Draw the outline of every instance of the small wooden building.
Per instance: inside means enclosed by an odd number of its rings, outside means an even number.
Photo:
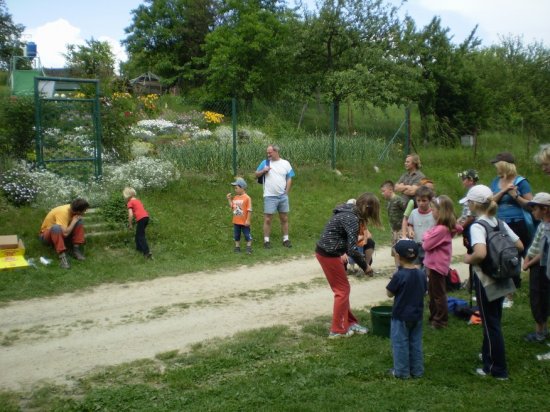
[[[131,87],[133,92],[138,95],[155,94],[161,95],[163,91],[163,88],[159,77],[153,73],[149,72],[142,74],[135,78],[130,80]]]

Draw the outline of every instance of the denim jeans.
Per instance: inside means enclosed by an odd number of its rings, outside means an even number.
[[[394,375],[399,378],[421,377],[424,373],[422,338],[422,320],[416,321],[403,321],[391,318],[391,340],[394,364]]]

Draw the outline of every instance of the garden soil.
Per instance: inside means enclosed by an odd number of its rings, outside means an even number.
[[[214,338],[228,337],[238,332],[276,325],[300,326],[301,322],[321,316],[325,317],[328,335],[332,311],[333,295],[315,258],[311,255],[281,263],[268,263],[228,270],[187,274],[148,281],[122,284],[106,284],[93,289],[53,297],[10,302],[0,308],[0,389],[28,390],[39,384],[72,384],[80,377],[99,368],[146,358],[154,358],[157,354],[169,351],[187,352],[192,345]],[[366,308],[387,300],[385,289],[394,264],[388,248],[381,248],[375,253],[373,266],[376,272],[374,277],[350,277],[352,308]],[[454,240],[454,250],[460,254],[464,252],[460,237]],[[467,278],[467,266],[456,264],[462,279]],[[370,324],[370,319],[361,319],[362,323]]]

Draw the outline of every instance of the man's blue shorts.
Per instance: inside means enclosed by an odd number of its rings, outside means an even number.
[[[288,195],[284,194],[285,195],[273,196],[268,196],[264,197],[264,214],[274,214],[275,212],[284,213],[289,213],[289,200]]]

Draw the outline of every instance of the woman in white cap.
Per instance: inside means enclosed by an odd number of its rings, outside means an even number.
[[[476,370],[477,374],[481,376],[491,375],[498,379],[508,379],[508,373],[505,356],[504,340],[501,329],[502,306],[505,295],[515,291],[514,283],[510,278],[498,281],[491,277],[489,273],[484,273],[480,265],[487,256],[487,232],[485,228],[479,221],[485,221],[489,226],[494,228],[498,225],[498,221],[495,217],[498,207],[493,198],[493,191],[485,185],[476,185],[468,191],[466,198],[469,203],[470,209],[476,218],[470,229],[470,242],[473,252],[465,255],[464,262],[473,266],[475,291],[482,319],[483,334],[482,357],[483,367]],[[502,222],[505,229],[519,251],[523,251],[523,244],[519,238],[506,223]]]

